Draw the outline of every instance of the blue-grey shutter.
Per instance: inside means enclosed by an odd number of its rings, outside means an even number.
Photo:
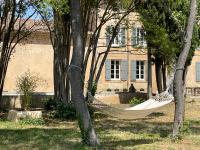
[[[196,62],[196,81],[200,81],[200,62]]]
[[[131,61],[131,80],[135,81],[136,79],[136,61]]]
[[[128,80],[128,61],[126,60],[121,60],[120,73],[121,80]]]
[[[119,36],[120,42],[120,46],[123,47],[125,46],[125,28],[123,27],[124,28],[120,28]]]
[[[136,46],[137,44],[137,28],[133,28],[132,33],[132,46]]]
[[[146,59],[144,62],[144,70],[145,68],[144,74],[145,80],[148,81],[148,61]]]
[[[105,62],[105,68],[106,80],[111,80],[111,60],[107,59]]]
[[[106,29],[106,46],[108,46],[110,41],[111,35],[111,31],[112,33],[111,28],[111,26],[107,26]]]

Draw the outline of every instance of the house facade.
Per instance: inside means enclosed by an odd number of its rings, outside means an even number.
[[[100,93],[106,91],[127,91],[132,84],[138,92],[147,92],[147,55],[146,42],[144,38],[145,33],[139,20],[139,15],[136,13],[132,13],[125,19],[128,19],[132,25],[128,27],[121,25],[118,33],[112,44],[111,49],[105,62],[101,75],[97,89],[97,92]],[[50,40],[48,31],[39,31],[34,33],[25,41],[17,45],[16,49],[11,58],[6,76],[4,88],[4,93],[16,93],[16,82],[18,77],[28,70],[32,73],[36,74],[40,77],[42,82],[38,85],[37,92],[53,93],[53,49]],[[193,91],[195,87],[197,90],[200,85],[200,51],[195,51],[195,55],[189,68],[188,73],[186,87],[191,88]],[[109,39],[108,33],[107,35],[108,30],[112,30],[113,20],[107,22],[107,24],[103,26],[98,45],[97,51],[100,53],[105,51],[107,47]],[[153,82],[152,89],[155,94],[157,90],[156,88],[155,69],[152,63],[152,78]],[[86,85],[89,76],[90,70],[88,65],[86,73]],[[91,58],[88,59],[91,61]]]

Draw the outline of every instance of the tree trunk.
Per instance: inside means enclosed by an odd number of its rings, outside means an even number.
[[[167,83],[166,76],[166,65],[167,64],[163,63],[162,68],[163,82],[163,90],[164,92],[167,88],[167,84],[166,81]]]
[[[159,93],[163,92],[163,89],[162,82],[163,84],[162,79],[162,61],[158,58],[156,58],[155,63],[156,78],[156,80],[158,92]]]
[[[4,84],[7,70],[8,66],[8,59],[7,61],[4,59],[2,59],[6,56],[1,56],[0,61],[0,106],[2,103],[2,96]],[[11,57],[9,56],[8,56],[9,58]]]
[[[70,49],[69,48],[71,43],[67,41],[70,40],[71,42],[70,33],[70,16],[67,14],[61,14],[58,12],[54,10],[54,67],[54,98],[63,102],[66,104],[68,103],[69,86],[69,82],[68,82],[66,69],[68,68],[69,62],[69,53]]]
[[[152,50],[148,49],[148,77],[147,92],[147,97],[148,99],[152,97],[152,67],[151,62],[152,64],[151,55],[151,51]]]
[[[93,127],[91,118],[88,109],[87,105],[84,98],[82,86],[83,82],[81,73],[82,69],[83,53],[83,24],[81,10],[80,5],[80,1],[78,0],[71,0],[71,7],[72,27],[73,48],[72,62],[71,60],[71,62],[69,72],[69,77],[71,85],[71,97],[73,102],[74,102],[77,114],[79,125],[81,131],[82,137],[84,143],[91,146],[95,146],[99,145],[99,141],[96,135],[95,131]]]
[[[197,4],[196,0],[191,0],[190,5],[190,14],[188,18],[186,32],[184,39],[184,43],[182,51],[178,58],[175,75],[174,82],[174,89],[175,107],[174,121],[173,128],[173,135],[174,137],[178,135],[179,133],[179,131],[183,124],[184,116],[184,103],[183,88],[184,84],[183,79],[184,81],[184,75],[183,73],[185,65],[189,51],[190,50],[192,37],[194,24],[197,11]]]

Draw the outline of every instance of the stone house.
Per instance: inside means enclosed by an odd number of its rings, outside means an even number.
[[[108,56],[101,74],[100,80],[98,86],[98,91],[99,93],[110,90],[115,91],[126,91],[133,84],[137,92],[146,92],[147,88],[147,57],[146,42],[144,38],[144,31],[141,23],[138,18],[138,13],[132,13],[127,17],[132,23],[132,27],[127,28],[121,25],[118,33],[112,44],[111,51]],[[25,41],[17,46],[15,52],[13,54],[9,64],[5,82],[4,90],[4,94],[9,93],[16,93],[16,81],[18,76],[19,76],[28,70],[39,75],[43,80],[42,84],[38,85],[37,92],[42,92],[47,94],[53,94],[53,51],[51,43],[49,38],[49,34],[47,30],[40,30],[35,32]],[[187,87],[187,93],[194,94],[194,89],[200,87],[200,51],[197,50],[188,71],[186,87]],[[103,28],[98,45],[98,53],[105,51],[109,36],[105,33],[109,30],[112,30],[113,21],[109,21]],[[153,88],[153,92],[156,93],[156,84],[154,64],[152,66]],[[89,66],[86,75],[86,79],[85,83],[87,83],[88,78],[89,74]]]

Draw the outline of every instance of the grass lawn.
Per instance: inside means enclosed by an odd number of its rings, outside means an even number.
[[[124,150],[128,149],[135,150],[190,150],[200,150],[200,100],[188,100],[186,104],[186,119],[187,125],[184,129],[185,136],[183,136],[182,140],[177,140],[173,141],[169,138],[172,130],[172,125],[174,108],[173,104],[167,106],[158,112],[151,115],[143,119],[127,121],[128,120],[120,120],[112,118],[106,117],[102,117],[96,118],[94,122],[95,128],[100,139],[102,145],[101,149],[116,150]],[[14,149],[25,150],[39,149],[44,150],[55,150],[86,149],[91,149],[81,144],[80,132],[78,126],[76,122],[69,122],[54,120],[45,120],[45,125],[28,125],[20,123],[14,123],[3,120],[6,114],[1,114],[0,127],[0,150]]]

